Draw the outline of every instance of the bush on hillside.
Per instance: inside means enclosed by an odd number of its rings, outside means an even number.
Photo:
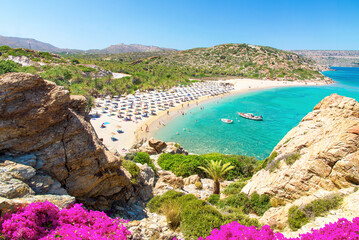
[[[289,225],[292,230],[297,230],[309,222],[309,220],[320,216],[324,216],[329,211],[333,209],[337,209],[340,205],[342,201],[342,197],[337,195],[333,195],[324,198],[315,200],[305,206],[301,208],[294,206],[289,209],[288,219]]]
[[[213,194],[206,200],[213,205],[215,205],[219,202],[220,198],[220,195],[218,194]]]
[[[122,165],[131,175],[131,179],[132,183],[136,183],[136,180],[140,172],[140,170],[138,166],[133,162],[129,160],[124,160],[122,161]]]
[[[217,205],[221,208],[232,207],[237,209],[247,214],[250,213],[254,213],[260,216],[262,215],[271,207],[270,200],[269,196],[265,194],[260,195],[255,192],[250,196],[250,197],[243,193],[242,193],[231,195],[219,201]]]
[[[136,162],[143,164],[146,164],[153,169],[154,173],[157,174],[157,170],[153,162],[148,153],[140,152],[138,153],[137,153],[133,160]]]
[[[197,174],[201,177],[209,177],[203,170],[197,167],[205,165],[212,160],[217,161],[222,160],[223,164],[230,163],[234,168],[226,173],[225,178],[228,180],[233,180],[234,178],[247,177],[251,177],[253,174],[255,169],[258,165],[259,161],[252,157],[248,157],[239,155],[227,155],[216,153],[210,153],[212,154],[192,155],[170,154],[163,154],[159,157],[158,162],[162,169],[171,171],[178,176],[187,177],[191,175]]]
[[[21,68],[20,64],[18,64],[14,62],[9,60],[5,61],[4,60],[0,60],[0,75],[10,72],[19,72]]]
[[[225,188],[223,189],[222,193],[228,196],[229,195],[239,194],[243,188],[247,183],[245,182],[239,181],[235,181],[237,182],[232,183]]]

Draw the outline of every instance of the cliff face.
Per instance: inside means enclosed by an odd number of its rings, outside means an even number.
[[[298,126],[292,129],[279,143],[274,149],[278,156],[268,163],[267,167],[255,174],[251,180],[244,188],[242,192],[251,193],[255,191],[261,194],[265,193],[290,201],[324,190],[331,191],[358,185],[359,181],[359,103],[353,99],[334,94],[325,98],[306,116],[303,119]]]
[[[0,77],[0,155],[19,156],[26,154],[34,154],[43,164],[38,170],[44,172],[59,181],[69,194],[90,206],[103,209],[109,206],[113,200],[126,201],[132,196],[133,190],[128,173],[120,167],[120,161],[105,149],[97,137],[85,114],[86,100],[79,96],[70,96],[68,92],[61,87],[36,75],[20,73],[9,73]]]

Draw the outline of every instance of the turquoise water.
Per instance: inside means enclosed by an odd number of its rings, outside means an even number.
[[[272,150],[288,131],[295,127],[308,112],[312,111],[313,107],[325,97],[333,93],[336,93],[359,100],[359,68],[345,68],[333,67],[336,71],[330,71],[322,73],[334,80],[338,83],[329,86],[301,87],[292,87],[266,90],[247,93],[240,95],[228,97],[211,102],[204,105],[204,110],[200,110],[199,107],[188,110],[186,115],[178,117],[156,132],[154,137],[166,141],[172,141],[177,142],[187,150],[192,153],[200,154],[204,153],[217,152],[227,154],[240,154],[250,156],[254,156],[259,159],[263,159],[269,155]],[[264,121],[260,122],[243,119],[236,114],[237,111],[242,112],[251,112],[257,115],[263,115]],[[220,118],[229,118],[235,120],[234,124],[226,124],[221,122]]]

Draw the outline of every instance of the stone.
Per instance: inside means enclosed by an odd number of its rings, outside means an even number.
[[[161,153],[163,149],[167,147],[167,144],[165,142],[152,138],[150,138],[148,142],[149,146],[155,149],[157,153]]]
[[[36,173],[36,170],[32,167],[26,165],[20,164],[16,164],[15,162],[9,161],[5,161],[4,163],[0,163],[0,176],[4,176],[4,175],[21,180],[22,181],[26,181],[33,177]]]
[[[292,201],[301,197],[312,195],[321,190],[335,191],[339,189],[359,185],[359,154],[358,150],[359,142],[359,136],[356,131],[359,127],[359,103],[353,99],[333,94],[322,100],[319,104],[314,107],[313,111],[305,116],[298,126],[289,131],[285,137],[280,141],[273,151],[278,152],[275,161],[280,161],[279,167],[272,172],[267,168],[256,173],[249,182],[242,190],[244,193],[251,194],[256,191],[260,194],[268,194],[288,201]],[[285,157],[295,153],[301,154],[300,156],[293,164],[289,165],[285,163]]]
[[[196,182],[200,182],[201,180],[199,176],[197,175],[192,175],[188,177],[183,179],[184,183],[184,185],[195,184]]]
[[[35,167],[39,170],[46,172],[63,186],[69,194],[76,197],[78,201],[82,202],[91,207],[96,208],[97,200],[103,205],[106,201],[108,209],[112,202],[118,200],[127,201],[134,193],[128,172],[121,167],[121,161],[107,150],[98,138],[86,115],[84,98],[80,96],[72,96],[62,87],[43,79],[38,75],[23,73],[8,73],[0,76],[0,152],[13,156],[35,155],[37,160]],[[34,167],[33,157],[20,160]]]

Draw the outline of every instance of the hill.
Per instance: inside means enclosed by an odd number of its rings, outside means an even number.
[[[293,52],[297,54],[305,57],[310,58],[320,65],[326,66],[349,67],[359,67],[359,50],[291,50],[291,52]]]
[[[155,46],[149,46],[137,44],[130,44],[128,45],[121,43],[122,44],[112,45],[104,49],[94,49],[85,51],[85,53],[96,54],[115,54],[131,52],[153,52],[170,51],[174,51],[175,49],[166,48],[162,48]]]
[[[14,48],[28,48],[40,51],[55,52],[61,51],[60,50],[60,48],[58,48],[48,43],[46,43],[33,39],[29,38],[9,37],[1,36],[0,34],[0,46],[8,46]]]
[[[106,48],[102,49],[79,50],[75,49],[62,49],[54,46],[48,43],[43,42],[33,39],[28,38],[10,37],[0,36],[0,46],[8,46],[14,48],[28,48],[39,51],[54,52],[59,53],[63,52],[66,53],[89,54],[113,54],[131,52],[149,52],[168,51],[172,51],[176,49],[156,47],[158,46],[149,46],[137,44],[131,44],[127,45],[122,43],[116,45],[112,45]]]
[[[313,60],[300,56],[294,53],[289,52],[269,47],[249,45],[250,44],[225,44],[207,48],[197,48],[184,51],[180,51],[170,55],[145,62],[151,65],[162,65],[174,67],[189,68],[196,69],[195,72],[201,72],[201,77],[208,76],[228,76],[267,79],[289,80],[324,79],[324,77],[319,71],[322,69],[317,66]]]

